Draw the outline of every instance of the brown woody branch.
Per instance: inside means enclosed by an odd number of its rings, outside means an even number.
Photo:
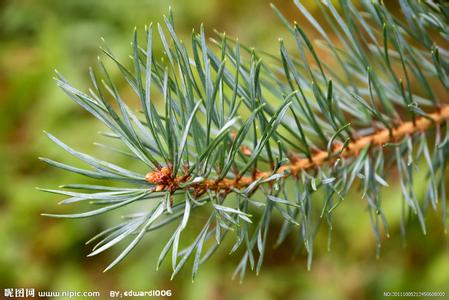
[[[356,157],[365,147],[381,147],[389,143],[394,143],[402,141],[406,137],[424,131],[445,121],[449,121],[449,105],[444,105],[435,112],[430,114],[425,117],[419,117],[414,121],[407,121],[392,129],[384,129],[375,133],[359,138],[346,145],[340,145],[335,147],[330,153],[326,151],[318,151],[310,158],[299,158],[286,165],[281,166],[275,173],[282,174],[286,177],[290,175],[296,176],[302,171],[308,170],[322,165],[331,159]],[[256,180],[267,178],[273,174],[273,172],[259,172],[252,176],[243,176],[233,179],[226,178],[219,180],[208,179],[190,186],[197,192],[201,194],[208,190],[218,191],[219,190],[228,191],[232,188],[240,189],[246,187]],[[180,184],[189,180],[189,176],[179,176],[175,178],[171,178],[171,171],[170,167],[164,167],[159,170],[153,171],[148,173],[145,178],[148,182],[155,185],[155,191],[159,191],[168,190],[172,192],[180,188]]]

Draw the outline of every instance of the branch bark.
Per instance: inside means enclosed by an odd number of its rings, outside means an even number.
[[[345,146],[343,145],[336,146],[330,153],[326,151],[318,151],[310,158],[299,158],[290,164],[284,165],[279,168],[276,173],[281,174],[285,177],[298,175],[300,172],[321,166],[328,161],[340,158],[348,158],[355,157],[367,146],[371,148],[377,147],[381,147],[389,143],[396,143],[401,141],[406,137],[420,132],[424,132],[431,128],[449,120],[449,105],[444,105],[439,110],[424,117],[420,117],[416,118],[415,122],[409,121],[403,123],[390,131],[389,129],[384,129],[373,134],[361,137]],[[201,182],[190,185],[189,188],[193,188],[198,191],[215,190],[229,190],[232,188],[242,189],[248,186],[256,180],[268,178],[274,172],[259,172],[254,176],[243,176],[235,179],[227,178],[220,180],[207,179]],[[185,176],[181,176],[174,178],[169,177],[170,172],[168,166],[161,169],[150,172],[145,176],[148,182],[156,185],[156,190],[161,191],[166,189],[172,192],[181,188],[180,184],[190,180]]]

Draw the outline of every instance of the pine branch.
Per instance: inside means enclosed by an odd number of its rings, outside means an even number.
[[[331,163],[343,158],[353,158],[358,156],[363,149],[367,148],[378,147],[382,149],[385,146],[392,143],[401,143],[405,137],[409,137],[419,133],[424,133],[431,128],[445,122],[449,121],[449,105],[445,105],[436,112],[429,114],[424,117],[419,117],[414,121],[405,122],[396,128],[391,130],[387,129],[365,136],[359,138],[352,142],[345,144],[340,144],[333,147],[331,151],[319,150],[309,158],[304,158],[290,157],[292,162],[269,172],[256,172],[253,177],[242,176],[238,176],[234,179],[225,178],[218,180],[213,180],[209,179],[183,187],[183,185],[192,178],[188,175],[179,176],[173,179],[172,170],[168,167],[164,167],[158,170],[149,172],[145,178],[149,183],[155,185],[155,191],[169,190],[172,193],[179,189],[191,189],[195,195],[200,195],[207,191],[230,191],[234,189],[241,189],[246,187],[257,181],[262,180],[264,183],[277,180],[281,177],[272,174],[279,174],[284,178],[290,176],[297,176],[300,172],[315,168],[319,168],[326,163]],[[247,151],[245,155],[251,155],[251,151],[246,148],[242,148],[243,152]]]
[[[199,267],[233,234],[235,241],[230,253],[240,252],[242,257],[235,274],[243,278],[248,266],[258,273],[263,264],[271,222],[281,220],[283,224],[275,245],[279,245],[295,230],[307,255],[307,264],[310,269],[313,256],[313,241],[321,223],[327,223],[330,239],[334,212],[351,189],[360,188],[370,218],[378,254],[383,235],[388,235],[388,223],[382,207],[381,189],[389,185],[388,173],[396,169],[402,194],[401,234],[405,235],[407,223],[416,219],[426,234],[426,210],[441,210],[443,225],[447,231],[447,169],[449,158],[449,106],[447,99],[449,88],[449,6],[431,1],[400,1],[402,16],[394,14],[380,1],[361,0],[362,7],[357,7],[349,0],[339,0],[340,10],[329,1],[316,1],[323,18],[321,23],[298,1],[293,0],[305,23],[309,22],[315,30],[314,40],[303,30],[302,22],[290,22],[273,6],[290,37],[279,40],[279,54],[273,54],[249,48],[222,34],[216,34],[208,44],[203,26],[198,33],[192,32],[191,48],[187,48],[176,34],[173,16],[163,18],[167,36],[162,25],[156,27],[165,54],[160,56],[153,50],[153,25],[147,26],[145,46],[140,46],[137,31],[133,35],[131,67],[123,63],[106,46],[102,51],[115,65],[140,102],[142,111],[136,112],[129,108],[100,58],[97,69],[90,68],[91,87],[86,93],[73,86],[57,72],[56,84],[73,100],[102,122],[107,129],[102,135],[122,143],[121,147],[97,144],[103,148],[140,162],[142,171],[131,170],[75,150],[50,134],[49,138],[66,151],[88,165],[88,169],[42,158],[49,165],[99,180],[101,184],[68,184],[58,190],[43,189],[66,197],[60,204],[88,202],[96,207],[92,210],[71,214],[43,214],[63,218],[81,218],[92,217],[130,206],[137,202],[144,203],[147,208],[126,216],[121,223],[98,234],[88,242],[97,241],[90,255],[96,255],[127,239],[132,240],[106,270],[123,260],[146,235],[162,227],[177,223],[177,227],[163,248],[157,264],[161,265],[170,251],[174,277],[192,256],[193,262],[192,279],[197,275]],[[189,227],[189,221],[195,212],[207,216],[207,221],[190,244],[182,236]],[[424,198],[415,192],[415,167],[424,165],[426,188]],[[118,182],[120,186],[110,187],[111,181]]]

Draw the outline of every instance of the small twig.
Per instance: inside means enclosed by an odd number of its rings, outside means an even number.
[[[309,158],[296,158],[290,162],[292,163],[281,166],[276,173],[282,174],[286,177],[290,175],[296,176],[299,172],[321,166],[331,159],[348,158],[357,156],[359,152],[369,145],[369,147],[382,147],[387,144],[394,143],[400,141],[407,136],[413,135],[418,132],[423,132],[436,125],[449,120],[449,105],[445,105],[436,112],[429,114],[425,117],[419,117],[412,121],[405,122],[395,128],[389,129],[384,129],[378,132],[365,136],[363,136],[346,145],[342,144],[335,147],[331,152],[319,150]],[[256,180],[267,178],[273,174],[272,172],[258,172],[251,176],[239,176],[235,179],[223,178],[219,180],[208,179],[196,184],[190,186],[198,191],[213,190],[229,190],[232,188],[240,189],[246,187]],[[172,191],[180,188],[179,183],[187,181],[189,177],[181,176],[173,179],[170,176],[169,168],[165,167],[160,170],[151,172],[146,175],[146,180],[150,183],[155,184],[159,186],[159,190],[161,186]]]

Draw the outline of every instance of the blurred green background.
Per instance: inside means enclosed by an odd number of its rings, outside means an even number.
[[[85,258],[91,248],[83,243],[103,228],[117,222],[116,217],[106,215],[94,220],[58,220],[41,217],[39,213],[61,211],[57,204],[59,197],[37,191],[35,187],[55,188],[58,184],[81,182],[87,179],[48,167],[36,158],[42,156],[69,161],[75,161],[48,140],[41,131],[47,130],[77,149],[104,157],[110,155],[91,143],[97,139],[95,132],[101,129],[100,123],[67,98],[52,81],[54,67],[76,85],[87,87],[88,66],[95,65],[102,36],[121,60],[126,60],[131,51],[130,43],[134,26],[142,30],[145,24],[161,21],[169,6],[173,7],[176,25],[181,36],[188,40],[192,29],[204,23],[209,36],[215,28],[248,44],[277,54],[277,38],[287,35],[266,0],[184,0],[174,1],[152,0],[39,0],[12,0],[0,2],[0,273],[0,288],[31,287],[40,290],[58,290],[101,291],[104,299],[110,290],[129,290],[172,289],[176,299],[381,299],[384,291],[444,291],[449,296],[449,243],[441,222],[441,213],[428,212],[428,236],[422,234],[416,221],[410,224],[405,242],[399,234],[400,193],[395,185],[385,190],[384,205],[390,224],[390,239],[384,237],[380,258],[376,260],[374,239],[364,203],[357,193],[336,210],[332,248],[327,252],[327,233],[323,225],[315,245],[316,252],[311,271],[306,270],[305,253],[293,257],[291,243],[269,251],[261,274],[248,273],[243,283],[230,279],[239,257],[227,255],[226,251],[220,251],[201,268],[195,283],[191,283],[189,266],[171,282],[168,267],[155,271],[157,257],[170,232],[166,230],[148,236],[124,262],[106,273],[101,272],[119,252],[118,248],[92,258]],[[289,19],[300,18],[291,1],[274,1]],[[77,207],[67,207],[64,212],[77,211]],[[280,228],[279,221],[274,220],[272,228]],[[272,229],[273,240],[278,232]]]

